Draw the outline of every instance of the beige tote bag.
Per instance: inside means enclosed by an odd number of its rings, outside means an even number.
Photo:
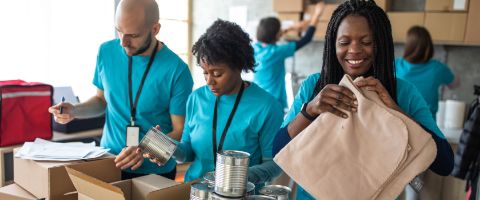
[[[345,75],[340,84],[350,89],[356,96],[359,104],[357,113],[347,112],[349,116],[346,120],[329,113],[322,114],[278,153],[274,160],[283,170],[308,192],[318,199],[394,199],[402,190],[405,185],[416,175],[427,168],[433,160],[436,152],[435,144],[424,146],[433,142],[430,135],[414,122],[402,114],[385,107],[375,92],[361,90],[355,87],[353,81],[349,76]],[[408,164],[415,162],[416,158],[424,164],[414,165],[419,167],[410,168]],[[408,138],[414,133],[425,139],[417,142],[415,138]],[[425,148],[429,149],[430,154],[422,157],[420,153]]]

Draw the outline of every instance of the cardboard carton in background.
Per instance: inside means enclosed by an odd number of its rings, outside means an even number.
[[[432,40],[436,41],[457,42],[464,42],[465,31],[466,27],[467,13],[461,12],[427,12],[425,16],[425,26],[429,31],[432,37]]]
[[[284,29],[285,29],[291,26],[296,23],[300,22],[301,18],[301,13],[278,13],[277,17],[281,22],[281,28]],[[300,32],[296,31],[289,31],[282,36],[286,39],[298,39],[300,34]]]
[[[480,0],[470,0],[469,10],[467,20],[467,24],[465,36],[465,41],[466,43],[475,44],[480,44]]]
[[[304,7],[304,3],[303,0],[273,0],[273,10],[276,12],[302,12]]]
[[[424,26],[425,14],[424,12],[387,12],[388,16],[392,26],[392,30],[393,40],[396,42],[405,42],[406,38],[407,32],[411,27],[416,25],[420,26]]]
[[[469,5],[469,0],[426,0],[425,3],[425,11],[467,11],[469,8],[468,3]]]
[[[66,169],[78,193],[79,200],[105,199],[114,200],[184,200],[188,200],[190,197],[190,189],[191,183],[178,183],[172,180],[153,174],[132,179],[115,182],[110,184],[90,176],[77,170],[67,167]]]
[[[113,155],[105,158],[85,161],[62,162],[42,161],[36,161],[17,158],[14,158],[14,182],[38,198],[46,198],[52,200],[56,200],[77,199],[70,196],[65,196],[65,194],[75,191],[75,189],[65,169],[65,165],[80,171],[86,174],[93,176],[101,180],[111,182],[120,180],[121,173],[119,169],[115,167]]]

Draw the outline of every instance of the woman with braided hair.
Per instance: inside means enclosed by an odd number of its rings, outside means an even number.
[[[303,130],[318,116],[329,112],[345,119],[348,115],[336,107],[352,112],[357,112],[357,104],[356,97],[348,88],[337,85],[346,73],[353,78],[362,76],[366,78],[356,83],[359,88],[365,87],[369,90],[375,91],[386,106],[397,111],[404,113],[422,126],[425,130],[431,134],[437,145],[437,156],[429,168],[437,174],[445,176],[451,172],[453,165],[453,154],[451,148],[442,133],[437,126],[431,114],[427,105],[421,95],[413,85],[395,76],[394,51],[390,22],[385,12],[372,0],[350,0],[343,3],[334,11],[327,28],[321,73],[310,75],[302,84],[292,106],[285,119],[274,141],[273,151],[275,155],[296,136]],[[299,186],[297,193],[297,199],[315,199]]]

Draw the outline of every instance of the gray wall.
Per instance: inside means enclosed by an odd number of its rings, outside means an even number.
[[[480,85],[480,46],[453,46],[437,45],[435,48],[435,58],[449,65],[455,73],[461,77],[462,83],[460,87],[454,90],[446,90],[442,98],[456,98],[464,101],[469,102],[474,98],[473,93],[473,84]],[[248,6],[247,21],[254,21],[263,17],[276,15],[272,8],[272,0],[193,0],[193,41],[197,40],[201,34],[205,32],[206,28],[217,18],[228,19],[228,14],[230,6],[235,6],[244,5]],[[319,72],[322,61],[323,49],[323,42],[313,42],[296,53],[293,59],[287,60],[287,70],[297,75],[299,81],[304,77],[312,73]],[[399,11],[422,11],[425,4],[425,0],[394,0],[392,3],[392,10]],[[404,45],[398,44],[395,48],[395,52],[396,56],[401,57],[404,47]],[[294,89],[298,85],[294,83]]]

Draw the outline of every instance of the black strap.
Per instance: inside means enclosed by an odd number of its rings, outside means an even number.
[[[217,97],[215,103],[213,121],[212,130],[213,134],[212,135],[213,148],[214,168],[216,164],[216,156],[217,152],[222,151],[225,138],[227,132],[232,121],[232,120],[244,91],[244,84],[242,80],[242,84],[239,92],[237,96],[233,107],[226,124],[220,139],[220,142],[217,150],[216,137],[217,121],[217,117],[218,101],[220,97]]]
[[[129,91],[129,97],[131,113],[131,124],[133,127],[135,120],[136,112],[136,108],[140,94],[143,88],[144,83],[148,73],[155,58],[155,54],[159,45],[157,40],[157,43],[154,48],[150,56],[149,63],[148,61],[147,67],[144,73],[137,92],[136,95],[135,100],[133,103],[132,96],[132,57],[128,55],[128,73],[129,85],[128,83]]]

